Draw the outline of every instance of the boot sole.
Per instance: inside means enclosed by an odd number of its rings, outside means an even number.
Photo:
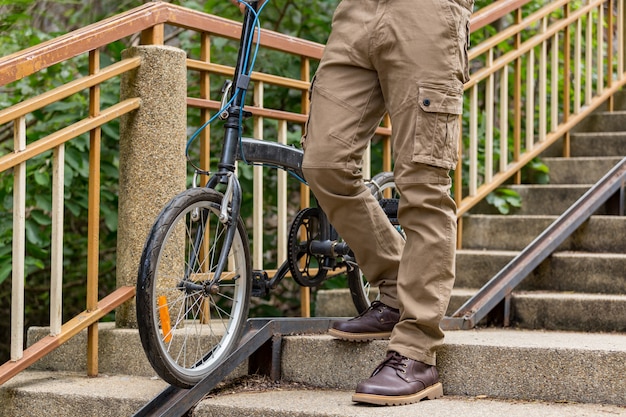
[[[437,383],[424,389],[414,394],[398,396],[390,396],[370,394],[360,393],[355,393],[352,397],[352,402],[365,403],[379,405],[393,406],[413,404],[425,399],[432,400],[443,396],[443,388],[441,383]]]
[[[390,338],[392,332],[376,333],[356,333],[344,332],[336,329],[330,328],[328,334],[336,338],[347,341],[361,342],[365,342],[375,340],[385,340]]]

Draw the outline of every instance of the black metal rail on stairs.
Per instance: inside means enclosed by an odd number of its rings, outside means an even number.
[[[148,416],[173,417],[179,417],[183,416],[221,381],[247,359],[250,359],[248,367],[252,374],[256,372],[265,374],[275,379],[280,378],[280,369],[281,339],[283,335],[322,333],[326,332],[333,318],[265,318],[263,319],[248,319],[244,335],[236,350],[208,376],[190,389],[183,389],[172,386],[167,388],[151,401],[134,414],[135,417]]]
[[[505,325],[508,318],[510,308],[509,304],[510,294],[519,283],[533,270],[550,255],[580,226],[597,210],[613,196],[617,196],[617,203],[612,205],[617,208],[617,214],[624,216],[626,169],[626,158],[624,158],[580,198],[563,214],[500,271],[450,317],[445,317],[442,323],[442,328],[449,330],[468,329],[475,327],[479,321],[486,317],[498,304],[504,301],[504,307]]]

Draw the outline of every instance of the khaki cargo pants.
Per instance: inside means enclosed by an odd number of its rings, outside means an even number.
[[[462,112],[463,83],[468,80],[467,54],[469,23],[473,0],[343,0],[335,10],[331,34],[311,89],[311,110],[304,137],[304,174],[320,204],[332,223],[354,251],[359,265],[371,284],[380,288],[382,302],[401,311],[401,317],[392,334],[389,348],[407,357],[433,365],[435,361],[435,349],[444,342],[440,322],[446,311],[455,277],[456,207],[450,196],[449,170],[455,168],[458,157],[459,116]],[[406,243],[390,224],[374,198],[365,187],[361,172],[363,155],[385,112],[389,113],[393,125],[392,141],[396,185],[401,194],[399,219],[406,236]]]

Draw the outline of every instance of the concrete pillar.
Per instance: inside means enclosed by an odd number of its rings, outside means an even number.
[[[140,258],[144,243],[156,216],[173,196],[186,188],[186,162],[184,154],[187,124],[186,117],[187,76],[185,51],[165,46],[150,45],[130,48],[122,53],[124,58],[138,56],[142,59],[140,67],[122,76],[121,85],[121,99],[136,97],[142,98],[139,110],[120,118],[120,169],[119,192],[119,214],[117,248],[117,286],[135,286]],[[137,327],[134,301],[124,305],[116,311],[116,324],[120,327]]]

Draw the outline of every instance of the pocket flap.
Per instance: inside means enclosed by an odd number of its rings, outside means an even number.
[[[419,104],[422,110],[426,112],[445,113],[458,115],[462,114],[463,106],[463,93],[452,89],[434,88],[433,87],[419,86]]]

